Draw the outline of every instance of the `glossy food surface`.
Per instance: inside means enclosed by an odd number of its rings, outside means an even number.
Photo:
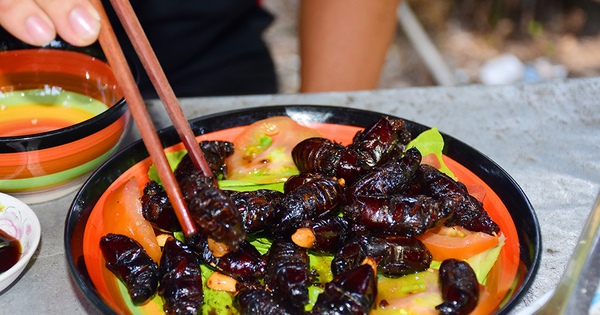
[[[539,233],[535,216],[526,199],[516,184],[497,166],[477,152],[454,139],[446,137],[446,163],[463,183],[480,185],[485,191],[486,197],[483,202],[493,218],[502,227],[507,239],[501,258],[507,265],[522,266],[520,276],[523,280],[508,299],[501,312],[507,311],[526,290],[537,269],[539,254]],[[76,199],[67,220],[66,236],[67,252],[71,261],[71,270],[75,275],[78,283],[94,304],[107,313],[112,308],[129,307],[112,275],[103,274],[103,265],[92,257],[98,250],[93,240],[105,232],[105,225],[100,220],[96,209],[102,209],[104,190],[110,190],[111,179],[98,177],[96,173],[76,198],[93,198],[93,205],[86,207],[80,207]],[[193,125],[205,131],[207,135],[199,136],[197,140],[222,139],[240,132],[240,128],[229,128],[234,126],[248,124],[254,120],[275,115],[287,115],[309,125],[317,126],[326,137],[348,143],[355,131],[376,119],[379,115],[375,113],[325,107],[284,107],[264,108],[251,113],[243,111],[221,115],[218,119],[210,117],[194,121]],[[106,164],[117,163],[111,166],[112,170],[119,165],[119,171],[110,175],[117,177],[119,181],[134,177],[141,184],[145,183],[145,175],[150,161],[135,164],[148,155],[134,145]],[[497,171],[493,179],[473,165],[470,169],[463,164],[473,164]],[[410,122],[410,127],[416,133],[428,128]],[[501,197],[508,186],[512,201]],[[470,160],[457,161],[463,154],[471,154]],[[494,188],[490,186],[502,182],[510,184]],[[151,302],[148,307],[155,310],[159,305]],[[177,139],[169,139],[167,145],[178,143]],[[86,264],[73,265],[72,261],[81,262],[82,257]],[[451,148],[459,149],[461,154],[453,154]],[[515,192],[523,198],[519,201],[514,198]],[[84,268],[91,278],[87,278],[80,268]],[[520,215],[522,220],[513,220],[514,215]],[[128,158],[119,161],[126,153]],[[181,149],[180,145],[169,150]],[[334,112],[340,116],[327,115]],[[509,290],[506,286],[498,290]],[[518,205],[518,211],[514,206],[515,201]]]

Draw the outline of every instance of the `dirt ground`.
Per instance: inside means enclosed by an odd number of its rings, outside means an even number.
[[[587,12],[579,7],[553,16],[560,21],[542,25],[533,23],[530,19],[526,30],[520,32],[516,31],[515,19],[501,18],[492,26],[477,20],[473,11],[466,13],[464,8],[470,4],[462,1],[462,13],[452,1],[444,0],[408,0],[410,7],[432,41],[458,84],[482,83],[481,71],[484,66],[500,56],[511,55],[520,61],[522,67],[533,69],[536,75],[534,79],[565,77],[590,77],[600,75],[600,33],[594,31],[581,35]],[[280,80],[280,89],[282,93],[295,93],[299,84],[298,73],[300,62],[298,54],[297,31],[297,11],[299,0],[264,0],[265,7],[276,16],[276,20],[266,33],[265,38],[272,50]],[[438,85],[422,58],[408,38],[403,28],[399,26],[393,45],[389,49],[387,61],[383,70],[380,88],[391,88]]]

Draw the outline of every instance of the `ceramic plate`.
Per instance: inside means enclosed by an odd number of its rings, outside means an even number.
[[[142,309],[133,307],[113,276],[104,269],[100,251],[95,245],[103,233],[102,215],[98,213],[107,191],[136,174],[143,174],[150,164],[147,152],[142,142],[138,141],[117,154],[95,171],[77,194],[67,216],[64,239],[70,271],[83,294],[103,313],[152,313],[160,309],[160,302],[150,302]],[[468,185],[474,183],[485,189],[484,206],[501,228],[507,239],[501,253],[502,261],[516,266],[518,285],[509,292],[498,313],[504,314],[515,306],[531,285],[538,269],[541,255],[541,241],[540,230],[536,215],[526,196],[515,181],[499,166],[481,153],[453,137],[443,134],[445,144],[444,153],[446,162],[460,181]],[[192,119],[191,124],[198,140],[231,140],[244,126],[261,119],[274,116],[288,116],[300,123],[319,127],[326,137],[348,143],[356,131],[369,125],[381,117],[380,113],[347,108],[324,106],[298,106],[263,107],[233,111]],[[183,148],[173,127],[158,131],[164,147],[168,150],[177,150]],[[414,122],[406,121],[408,127],[414,136],[430,128]]]

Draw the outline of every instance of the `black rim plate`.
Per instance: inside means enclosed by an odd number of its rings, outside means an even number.
[[[444,153],[480,177],[502,200],[512,216],[519,237],[522,262],[526,270],[521,285],[513,293],[511,298],[498,313],[506,314],[518,303],[528,290],[532,283],[539,267],[541,256],[541,238],[539,224],[536,214],[527,197],[517,183],[500,166],[478,151],[457,139],[442,133],[445,142]],[[83,260],[83,235],[86,222],[96,202],[113,181],[129,168],[149,156],[142,141],[137,141],[118,153],[107,161],[93,173],[76,195],[66,218],[64,240],[69,270],[77,285],[88,299],[102,312],[107,314],[114,313],[103,301],[96,290],[87,273]],[[275,116],[288,116],[299,122],[325,122],[365,127],[380,118],[383,114],[370,111],[341,107],[306,105],[291,105],[289,106],[272,106],[238,110],[205,116],[190,120],[191,125],[196,135],[204,134],[228,128],[246,125],[258,120]],[[158,132],[164,148],[180,142],[174,127],[168,127]],[[417,135],[430,127],[406,120],[407,125],[413,135]]]

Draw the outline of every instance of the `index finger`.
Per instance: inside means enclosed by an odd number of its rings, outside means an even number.
[[[0,0],[0,26],[13,35],[24,42],[29,44],[39,46],[47,44],[56,37],[56,33],[55,28],[50,18],[34,0]]]
[[[38,5],[47,15],[52,21],[58,34],[61,38],[70,43],[77,46],[83,46],[91,44],[97,39],[100,28],[100,16],[92,4],[89,0],[36,0]]]

